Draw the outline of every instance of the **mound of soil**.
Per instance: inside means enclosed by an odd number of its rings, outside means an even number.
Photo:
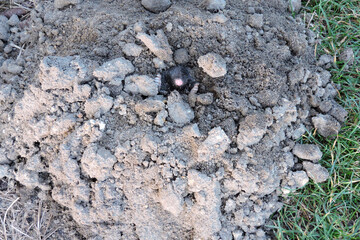
[[[13,184],[18,192],[31,198],[58,203],[73,218],[79,236],[89,239],[268,239],[272,234],[264,227],[270,216],[282,207],[280,196],[304,186],[311,178],[317,182],[326,181],[328,172],[317,163],[322,154],[316,145],[295,144],[295,140],[314,127],[325,137],[336,135],[347,114],[333,99],[337,93],[336,87],[330,80],[330,73],[324,69],[329,63],[324,57],[318,62],[314,57],[314,33],[305,28],[300,19],[291,17],[286,0],[246,1],[230,0],[226,1],[86,1],[38,1],[31,7],[30,16],[10,17],[0,16],[0,75],[1,126],[0,141],[0,178],[10,184],[1,188],[3,192]],[[165,81],[174,80],[176,84],[186,84],[185,76],[190,79],[186,88],[160,90]],[[180,65],[186,69],[185,74],[176,75],[164,74],[167,69]],[[57,231],[52,237],[70,239],[67,231]]]

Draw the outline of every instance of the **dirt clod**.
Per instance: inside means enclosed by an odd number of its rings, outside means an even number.
[[[349,64],[347,65],[352,65],[354,62],[354,53],[352,48],[347,48],[342,52],[341,53],[339,57],[339,60],[344,62],[345,63]]]
[[[319,114],[318,116],[312,118],[312,123],[313,121],[314,126],[321,135],[325,137],[333,136],[337,134],[340,129],[340,125],[332,116]]]
[[[173,52],[169,44],[166,36],[163,30],[157,30],[156,35],[150,35],[141,32],[136,35],[137,38],[141,40],[152,53],[156,55],[159,59],[170,62],[174,60],[172,56]]]
[[[214,78],[220,77],[224,76],[227,72],[226,63],[224,59],[219,55],[215,53],[209,53],[205,55],[200,57],[199,56],[198,62],[199,66],[203,69],[205,73]]]
[[[224,9],[226,5],[226,0],[202,0],[204,1],[200,4],[204,6],[205,6],[206,9],[210,11],[218,11]]]
[[[168,9],[171,5],[171,1],[169,0],[141,0],[141,4],[143,5],[145,9],[149,10],[151,12],[155,13],[159,13],[164,11]]]
[[[175,90],[169,95],[168,100],[167,106],[170,118],[176,123],[184,125],[185,124],[189,123],[194,117],[194,113],[192,109],[190,107],[188,103],[184,102],[180,94]]]
[[[140,46],[136,44],[132,43],[128,43],[126,44],[125,44],[122,50],[127,56],[138,57],[141,53],[143,50],[144,49]]]
[[[70,5],[75,5],[81,3],[82,0],[55,0],[54,3],[54,7],[57,9],[61,9]]]
[[[309,177],[316,183],[320,183],[325,181],[328,179],[329,175],[328,171],[323,167],[319,164],[314,164],[310,162],[305,161],[304,163],[303,161],[303,165]]]
[[[316,162],[321,159],[322,155],[322,153],[317,145],[311,144],[296,144],[293,150],[293,154],[302,159],[309,160],[313,161],[311,162]]]

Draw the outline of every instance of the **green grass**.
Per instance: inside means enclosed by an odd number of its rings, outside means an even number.
[[[330,174],[330,179],[326,183],[317,184],[312,181],[305,187],[291,194],[285,201],[283,209],[273,217],[274,223],[274,232],[277,239],[360,239],[360,112],[360,7],[360,0],[326,0],[320,1],[303,1],[304,9],[302,15],[305,22],[309,17],[313,20],[308,25],[319,37],[322,41],[316,44],[314,55],[319,56],[326,53],[334,56],[334,64],[331,70],[332,79],[335,83],[340,84],[342,88],[339,92],[338,101],[349,113],[348,117],[337,137],[333,139],[325,139],[317,134],[307,133],[300,141],[308,143],[315,143],[320,146],[324,154],[320,163],[327,168]],[[339,55],[345,48],[352,48],[355,56],[355,63],[351,66],[339,61]]]

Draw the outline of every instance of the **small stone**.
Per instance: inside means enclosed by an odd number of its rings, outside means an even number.
[[[258,102],[264,107],[272,107],[276,105],[280,97],[279,91],[277,91],[269,90],[265,89],[256,94],[255,96]]]
[[[289,11],[292,12],[298,13],[300,11],[301,7],[301,0],[290,0],[289,3]]]
[[[82,171],[90,177],[95,178],[99,181],[102,181],[106,179],[111,176],[111,172],[113,168],[113,166],[117,161],[116,157],[108,150],[103,147],[100,147],[94,144],[92,144],[86,148],[82,156],[81,161]]]
[[[173,24],[170,22],[166,24],[166,28],[165,26],[167,32],[171,32],[173,29]]]
[[[314,107],[314,108],[319,106],[320,104],[320,98],[314,95],[311,95],[309,98],[309,102],[312,107]]]
[[[186,64],[189,60],[189,55],[186,49],[182,48],[178,49],[174,52],[174,59],[176,63],[181,64]]]
[[[146,28],[143,22],[138,22],[134,24],[134,30],[136,33],[143,32],[147,29]]]
[[[155,68],[162,69],[166,68],[166,65],[163,60],[162,60],[158,58],[154,58],[153,61]]]
[[[0,15],[0,24],[3,23],[7,23],[8,19],[5,15]]]
[[[15,26],[19,24],[20,21],[17,15],[15,14],[13,14],[10,18],[7,23],[11,26]]]
[[[107,47],[97,47],[93,50],[96,55],[102,57],[107,57],[110,51]]]
[[[61,9],[69,5],[76,5],[80,3],[81,3],[82,0],[55,0],[54,3],[54,7],[57,9]]]
[[[215,14],[212,19],[212,21],[223,24],[227,22],[228,20],[228,19],[224,14],[218,13],[219,14]]]
[[[234,210],[235,210],[236,206],[236,202],[234,200],[230,199],[229,198],[226,202],[224,210],[229,213],[230,212]]]
[[[354,53],[352,48],[347,48],[340,54],[339,59],[339,60],[343,62],[349,64],[347,65],[352,65],[354,62]]]
[[[0,103],[5,102],[9,97],[11,93],[12,89],[11,84],[4,84],[0,85]],[[1,165],[1,161],[0,163]]]
[[[306,172],[302,171],[295,171],[297,172],[292,172],[292,177],[295,183],[295,187],[297,188],[301,188],[307,184],[309,180],[308,176],[307,176]]]
[[[292,32],[287,35],[288,45],[295,55],[299,56],[304,54],[308,44],[306,38],[306,36],[307,35],[296,32]]]
[[[127,114],[127,105],[125,104],[121,104],[118,106],[119,110],[118,111],[119,115],[124,116]]]
[[[236,230],[232,232],[232,233],[234,240],[242,240],[243,238],[243,236],[244,232],[240,230]]]
[[[348,114],[348,112],[340,105],[337,102],[333,101],[332,103],[332,107],[329,113],[332,116],[337,120],[341,122],[344,122]]]
[[[190,121],[194,119],[194,113],[190,106],[185,102],[182,99],[181,95],[177,91],[173,91],[169,96],[167,106],[168,104],[168,110],[170,118],[176,123],[182,125],[189,123]]]
[[[319,75],[320,80],[321,82],[321,86],[325,87],[327,83],[328,84],[330,82],[331,74],[329,71],[323,70],[325,71],[322,71]]]
[[[157,95],[159,88],[160,87],[158,82],[154,79],[149,77],[145,75],[138,75],[134,74],[136,75],[132,75],[125,78],[125,82],[124,91],[127,92],[135,94],[140,94],[146,96],[153,96]]]
[[[330,111],[333,106],[333,105],[332,101],[328,100],[327,101],[323,101],[319,104],[319,108],[322,113],[326,113]]]
[[[303,80],[305,73],[305,71],[303,67],[299,66],[294,69],[288,74],[288,79],[291,85],[294,85],[301,82]]]
[[[206,73],[211,77],[215,78],[224,76],[227,73],[226,62],[221,56],[215,53],[209,53],[205,55],[200,57],[199,56],[198,63],[199,65],[204,71]]]
[[[176,193],[171,185],[167,185],[167,186],[160,189],[158,195],[158,199],[164,210],[168,211],[169,212],[174,216],[176,217],[177,216],[181,213],[183,209],[182,204],[183,206],[183,197]]]
[[[140,115],[144,114],[145,113],[152,113],[152,112],[156,113],[161,111],[165,109],[165,105],[162,101],[158,100],[148,99],[146,99],[142,101],[137,103],[135,106],[135,111]]]
[[[13,47],[9,44],[5,46],[3,50],[4,52],[4,53],[8,54],[12,52],[13,51]]]
[[[194,124],[190,125],[189,125],[183,128],[183,131],[185,135],[192,137],[201,137],[201,134],[197,123]]]
[[[321,159],[322,155],[322,153],[317,145],[313,144],[296,144],[294,148],[293,149],[293,154],[302,159],[309,160],[313,161],[311,162],[316,162]]]
[[[140,148],[145,152],[152,154],[156,152],[157,152],[158,147],[160,140],[158,138],[148,134],[144,134],[146,135],[141,139],[140,144]]]
[[[217,159],[227,150],[230,145],[231,142],[229,138],[226,134],[221,128],[222,127],[217,127],[213,129],[208,133],[208,137],[206,138],[204,142],[202,142],[197,152],[198,152],[198,161],[208,161],[212,159]]]
[[[304,125],[302,123],[300,126],[293,131],[292,135],[292,139],[294,139],[295,140],[300,138],[306,131],[306,129]]]
[[[158,125],[159,126],[164,126],[166,119],[168,116],[168,112],[165,110],[160,110],[162,111],[158,112],[154,120],[154,124]]]
[[[145,33],[141,32],[136,35],[136,38],[140,39],[149,49],[152,53],[162,60],[170,62],[174,61],[172,55],[173,53],[169,44],[166,36],[162,30],[157,30],[156,36],[152,35],[151,36]]]
[[[332,116],[320,114],[312,118],[312,122],[318,133],[324,137],[328,137],[333,135],[337,135],[339,131],[341,126],[340,126],[339,122],[335,120]]]
[[[126,43],[122,49],[122,51],[123,51],[125,55],[129,56],[138,57],[141,53],[143,49],[142,47],[136,44],[132,43],[127,43],[127,45]]]
[[[322,66],[333,62],[333,57],[330,55],[324,54],[326,55],[321,55],[317,63],[317,65]]]
[[[5,21],[0,21],[0,40],[8,41],[10,35],[9,32],[9,24]],[[5,19],[7,20],[6,16]]]
[[[36,187],[40,187],[41,189],[41,185],[38,173],[34,171],[30,171],[25,169],[21,169],[16,172],[15,179],[21,183],[23,185],[30,189],[32,189]]]
[[[330,83],[328,83],[325,88],[325,94],[323,95],[323,99],[332,98],[336,97],[338,94],[338,90]]]
[[[264,230],[260,229],[259,228],[256,232],[256,237],[259,239],[265,239],[265,234]]]
[[[324,182],[328,179],[329,175],[329,174],[326,168],[323,167],[319,164],[314,164],[310,162],[304,161],[303,164],[305,171],[306,169],[307,174],[315,183],[319,183]]]
[[[263,14],[253,14],[248,17],[248,23],[251,27],[258,28],[258,29],[262,27],[263,25]]]
[[[142,0],[141,3],[145,9],[146,9],[151,12],[155,13],[159,13],[167,10],[171,5],[172,4],[170,0]]]
[[[53,123],[52,124],[50,131],[50,134],[53,135],[60,135],[65,134],[71,130],[72,129],[73,129],[76,123],[76,117],[72,114],[68,114],[58,119]]]
[[[91,73],[87,61],[83,60],[78,56],[71,56],[65,57],[53,56],[49,56],[44,58],[41,62],[39,66],[40,70],[39,77],[42,89],[44,90],[55,89],[72,89],[73,86],[84,82],[90,79]]]
[[[247,13],[250,14],[254,14],[255,12],[255,8],[253,7],[248,7],[246,10]]]
[[[240,150],[243,150],[245,147],[250,146],[257,143],[262,139],[266,132],[267,128],[267,127],[271,125],[271,122],[268,115],[263,114],[259,113],[255,113],[255,114],[248,115],[239,125],[239,133],[237,137],[237,145]]]
[[[207,93],[203,94],[199,94],[197,97],[196,101],[203,105],[209,105],[213,103],[213,93]]]
[[[217,11],[222,10],[224,9],[226,5],[226,1],[224,0],[204,0],[202,4],[204,5],[207,10],[212,11]]]
[[[113,105],[113,98],[109,96],[103,95],[99,96],[97,96],[87,100],[86,101],[84,105],[84,110],[86,114],[89,118],[99,115],[101,115],[109,111]]]
[[[117,58],[110,61],[106,62],[102,65],[94,70],[93,75],[99,79],[100,79],[106,82],[110,82],[111,84],[116,85],[118,86],[122,84],[122,82],[127,74],[134,72],[135,68],[134,67],[130,61],[122,57],[121,58]]]
[[[0,179],[4,178],[2,177],[7,177],[11,176],[10,172],[10,168],[9,165],[7,165],[3,164],[5,165],[0,165]]]
[[[23,70],[23,67],[18,65],[15,61],[11,59],[6,59],[8,60],[5,60],[0,69],[1,71],[16,75],[20,74]]]

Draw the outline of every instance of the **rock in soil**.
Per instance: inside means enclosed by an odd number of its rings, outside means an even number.
[[[302,5],[301,4],[301,0],[290,0],[289,3],[289,11],[292,12],[298,13],[300,10]]]
[[[0,18],[0,40],[2,40],[7,41],[10,35],[9,32],[9,25],[7,21],[7,18],[3,16],[0,16],[1,17],[3,18]]]
[[[141,76],[134,74],[136,75],[132,75],[125,78],[125,82],[124,91],[127,92],[134,94],[141,94],[145,96],[153,96],[157,95],[158,92],[160,87],[158,82],[154,81],[156,80],[145,75],[139,75]]]
[[[176,63],[181,64],[186,64],[189,60],[189,55],[186,49],[182,48],[181,49],[177,49],[174,53],[174,59]]]
[[[340,125],[339,122],[335,120],[332,116],[319,114],[318,116],[312,118],[312,123],[313,123],[315,128],[317,129],[318,133],[324,137],[328,137],[337,135],[340,129]]]
[[[200,4],[204,6],[205,6],[206,9],[210,11],[216,11],[223,10],[225,8],[226,4],[226,0],[202,0],[204,1]]]
[[[78,4],[83,0],[55,0],[54,3],[54,7],[57,9],[61,9],[65,7],[70,5],[74,5]]]
[[[318,160],[320,160],[322,156],[322,153],[317,145],[313,144],[296,144],[294,148],[293,149],[293,154],[302,159],[309,160],[310,160],[313,162],[318,162]]]
[[[124,53],[128,56],[138,57],[141,53],[143,50],[144,49],[140,46],[136,44],[132,43],[128,43],[124,45],[123,49],[122,49]]]
[[[167,105],[170,118],[176,123],[179,124],[186,124],[190,122],[194,117],[194,113],[192,109],[190,108],[189,104],[183,101],[181,96],[175,89],[169,96]]]
[[[132,63],[128,60],[124,58],[117,58],[110,61],[106,62],[102,65],[94,70],[93,75],[99,79],[112,84],[116,85],[120,85],[122,80],[124,80],[125,76],[130,73],[134,72],[135,69]]]
[[[141,4],[145,7],[144,8],[151,12],[155,13],[159,13],[167,10],[171,5],[171,1],[169,0],[141,0]]]
[[[310,162],[304,161],[303,164],[304,168],[308,175],[315,183],[319,183],[324,182],[328,179],[329,175],[329,174],[326,168],[323,167],[319,164],[314,164]]]
[[[345,63],[349,64],[347,65],[352,65],[354,62],[354,53],[352,48],[347,48],[342,52],[341,53],[339,57],[339,60],[344,62]]]
[[[205,73],[206,73],[211,77],[216,78],[224,76],[227,72],[226,63],[224,59],[219,55],[215,53],[209,53],[205,55],[200,57],[199,57],[198,61],[199,67],[201,67]]]
[[[152,53],[162,60],[170,62],[174,60],[173,59],[172,55],[173,53],[169,44],[166,36],[163,30],[157,30],[156,35],[150,35],[141,32],[136,35],[137,38],[141,40]]]

